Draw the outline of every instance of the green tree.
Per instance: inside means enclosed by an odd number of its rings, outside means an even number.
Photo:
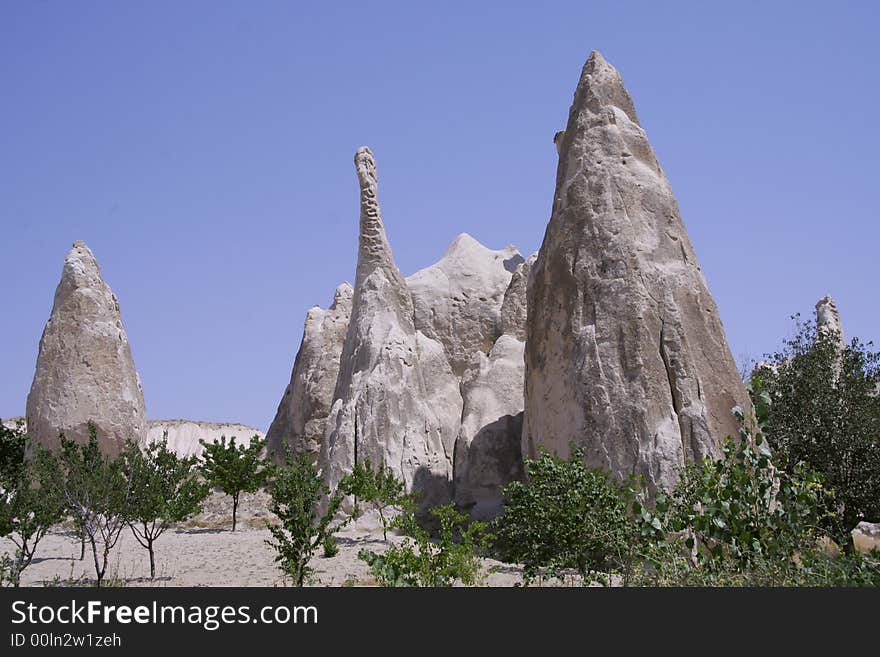
[[[296,585],[302,587],[311,571],[309,564],[317,547],[326,544],[338,530],[348,522],[348,518],[340,521],[335,519],[340,510],[344,495],[340,489],[331,493],[309,455],[304,454],[294,457],[288,449],[285,465],[276,469],[276,475],[269,489],[271,497],[271,510],[281,524],[266,523],[274,539],[265,541],[277,551],[275,560]],[[320,513],[320,507],[325,500],[324,511]]]
[[[85,444],[79,444],[60,435],[60,450],[57,456],[59,467],[58,484],[68,511],[85,533],[92,551],[96,574],[96,585],[100,587],[107,569],[109,554],[115,546],[130,517],[132,506],[132,481],[129,461],[124,454],[136,448],[127,445],[123,454],[116,457],[105,456],[99,449],[96,427],[89,423],[89,441]]]
[[[203,447],[201,470],[211,487],[218,488],[232,497],[233,503],[232,531],[236,531],[237,513],[241,492],[253,493],[266,484],[273,467],[262,455],[267,441],[254,435],[248,445],[236,444],[236,436],[232,437],[228,443],[225,436],[221,436],[221,440],[210,443],[200,440]]]
[[[547,452],[541,453],[536,460],[526,460],[527,480],[511,482],[503,489],[504,501],[503,513],[494,521],[495,548],[502,560],[524,564],[523,579],[527,583],[538,576],[562,577],[566,571],[573,570],[580,574],[584,583],[588,584],[597,573],[626,568],[637,545],[640,531],[630,512],[636,493],[631,483],[618,482],[606,471],[590,468],[585,464],[582,450],[574,447],[568,460],[563,460]]]
[[[487,524],[480,522],[468,522],[468,516],[456,510],[453,503],[429,509],[429,515],[435,517],[439,524],[438,538],[433,541],[430,534],[419,525],[413,512],[408,509],[393,521],[403,530],[406,536],[400,545],[390,545],[382,555],[363,548],[358,554],[359,559],[367,563],[379,583],[384,586],[448,587],[457,582],[471,586],[477,584],[481,575],[480,553],[486,549],[492,537],[487,532]]]
[[[825,519],[825,527],[846,551],[852,551],[851,531],[861,520],[880,521],[880,378],[880,354],[856,339],[843,346],[835,333],[817,329],[815,322],[800,323],[795,337],[785,342],[783,349],[754,370],[750,383],[752,397],[763,406],[766,419],[764,427],[773,450],[775,464],[790,470],[799,462],[822,474],[827,487],[834,491],[832,514]]]
[[[13,558],[8,559],[5,578],[14,586],[19,586],[22,571],[30,565],[38,545],[51,527],[62,520],[65,507],[56,485],[58,477],[58,467],[53,455],[40,446],[30,458],[25,458],[27,447],[27,437],[20,427],[12,429],[1,427],[0,432],[0,451],[2,455],[2,471],[0,475],[0,535],[9,536],[16,548]]]
[[[383,463],[374,469],[370,461],[366,461],[355,465],[352,471],[340,486],[342,492],[355,498],[355,518],[360,514],[360,503],[367,503],[378,513],[383,531],[383,539],[387,542],[387,531],[390,519],[387,515],[395,510],[402,512],[412,511],[414,505],[414,496],[405,492],[405,483],[396,477],[392,470]]]
[[[200,480],[197,457],[181,457],[167,448],[167,431],[162,441],[149,444],[144,451],[133,445],[127,452],[132,483],[131,506],[128,523],[135,538],[149,553],[151,579],[155,579],[155,558],[154,543],[172,524],[181,522],[201,511],[202,503],[209,492],[208,486]]]

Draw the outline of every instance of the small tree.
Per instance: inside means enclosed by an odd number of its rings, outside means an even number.
[[[221,436],[221,440],[210,443],[200,440],[203,447],[201,470],[210,486],[221,489],[224,493],[232,497],[233,504],[232,531],[236,529],[239,500],[242,492],[253,493],[266,484],[273,467],[261,456],[267,441],[254,435],[248,445],[236,444],[236,436],[232,437],[228,443],[225,436]]]
[[[852,549],[851,531],[861,520],[880,521],[880,361],[880,353],[875,353],[857,339],[846,345],[841,344],[840,336],[831,331],[817,329],[815,322],[800,323],[796,336],[785,342],[783,349],[754,371],[750,383],[751,396],[764,407],[766,432],[773,449],[775,464],[790,470],[800,462],[824,476],[826,487],[834,490],[833,513],[825,519],[825,526],[837,542],[848,551]]]
[[[60,489],[67,509],[85,533],[92,550],[96,574],[97,586],[101,586],[108,564],[109,554],[117,542],[130,517],[132,497],[132,483],[129,461],[124,454],[114,458],[102,454],[98,445],[96,427],[89,422],[89,441],[85,444],[79,444],[60,435],[61,448],[58,456]],[[128,446],[125,453],[137,448]]]
[[[542,573],[559,578],[568,570],[576,570],[587,584],[591,574],[620,568],[627,565],[639,531],[632,519],[630,509],[635,497],[631,488],[614,480],[609,472],[590,468],[585,464],[582,450],[574,448],[569,460],[562,460],[547,452],[541,453],[537,459],[526,462],[528,476],[525,482],[512,482],[504,488],[504,511],[494,522],[493,529],[496,535],[495,547],[502,559],[524,564],[523,578],[526,583]]]
[[[468,523],[468,516],[456,510],[453,503],[429,509],[429,514],[439,521],[439,533],[436,541],[419,525],[413,513],[407,510],[393,521],[402,528],[406,537],[401,545],[391,545],[382,555],[367,549],[360,550],[357,557],[366,563],[379,583],[384,586],[448,587],[457,582],[471,586],[477,584],[481,576],[480,553],[485,550],[490,540],[486,524],[478,521]]]
[[[352,495],[355,499],[355,517],[360,514],[359,503],[363,502],[370,505],[377,511],[382,525],[383,539],[387,542],[387,531],[390,519],[387,514],[395,510],[402,512],[412,511],[414,504],[414,496],[405,492],[405,483],[396,477],[390,467],[382,464],[375,470],[368,459],[365,462],[356,464],[351,472],[340,486],[340,490],[347,495]]]
[[[134,446],[127,451],[132,482],[132,504],[128,523],[135,538],[141,546],[148,550],[150,561],[150,578],[155,579],[155,560],[154,543],[172,524],[181,522],[201,511],[201,505],[209,491],[207,485],[200,480],[196,457],[181,457],[167,448],[167,431],[162,441],[151,443],[144,452]]]
[[[277,551],[276,561],[293,580],[296,586],[302,586],[310,572],[309,563],[316,549],[327,542],[349,519],[333,522],[340,509],[344,495],[340,489],[331,493],[308,454],[302,454],[294,458],[288,449],[285,466],[278,469],[274,480],[269,490],[272,500],[270,508],[281,524],[266,523],[275,540],[265,541]],[[326,507],[323,513],[319,514],[319,506],[326,497]]]
[[[37,446],[36,453],[29,459],[25,458],[27,438],[21,428],[11,429],[4,427],[0,430],[0,449],[3,453],[3,463],[0,475],[0,535],[9,536],[17,548],[14,557],[7,562],[6,577],[14,587],[19,585],[22,571],[30,565],[38,545],[49,529],[63,518],[64,504],[56,484],[58,477],[57,462],[47,450]]]

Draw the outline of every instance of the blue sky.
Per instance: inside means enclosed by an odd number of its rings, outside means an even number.
[[[339,281],[354,279],[359,195],[351,157],[365,143],[377,154],[383,212],[397,263],[407,275],[437,260],[456,234],[467,231],[493,249],[512,243],[527,255],[539,247],[549,215],[557,166],[552,134],[563,128],[581,66],[594,48],[619,69],[674,190],[737,359],[774,350],[793,329],[791,313],[808,314],[823,294],[836,296],[847,334],[880,341],[877,251],[880,243],[877,110],[880,100],[880,2],[798,2],[344,3],[151,1],[146,3],[13,0],[0,4],[0,221],[2,228],[0,354],[0,417],[23,414],[38,347],[66,251],[75,238],[89,243],[119,300],[151,417],[238,421],[267,428],[290,374],[308,307],[328,304]]]

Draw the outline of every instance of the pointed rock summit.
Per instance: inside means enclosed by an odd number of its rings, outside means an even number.
[[[412,297],[404,279],[394,262],[383,224],[377,196],[377,172],[373,155],[368,148],[360,148],[354,157],[360,188],[360,230],[357,271],[350,319],[341,355],[338,379],[319,460],[329,484],[334,488],[355,463],[369,459],[374,465],[385,463],[412,489],[421,491],[420,503],[427,506],[450,499],[453,450],[461,414],[461,398],[458,381],[448,364],[442,344],[425,336],[415,328]]]
[[[832,333],[837,336],[838,340],[842,347],[845,347],[845,339],[842,326],[841,318],[834,299],[830,296],[826,295],[816,303],[815,309],[816,315],[817,330],[822,333]]]
[[[487,353],[496,339],[501,335],[501,307],[514,270],[524,259],[512,245],[498,251],[489,249],[464,232],[452,242],[440,261],[413,274],[406,281],[413,298],[415,327],[427,336],[443,344],[452,369],[459,377],[463,374],[473,354],[477,351]]]
[[[718,312],[694,253],[669,184],[638,121],[634,104],[617,71],[594,51],[583,68],[565,130],[558,141],[560,155],[552,214],[528,285],[525,397],[524,453],[534,455],[540,446],[567,456],[570,441],[585,447],[587,462],[621,474],[642,473],[653,488],[675,484],[680,466],[718,453],[720,439],[738,432],[730,410],[736,404],[748,409],[748,399],[725,338]]]
[[[289,384],[284,392],[275,417],[267,433],[267,450],[277,461],[282,462],[285,457],[285,446],[289,445],[294,456],[303,453],[312,454],[317,459],[326,429],[326,420],[330,412],[339,371],[339,364],[351,314],[353,295],[353,288],[347,281],[336,288],[333,301],[327,311],[315,306],[307,314],[301,344],[295,360]]]
[[[97,261],[85,243],[77,241],[66,256],[61,280],[56,290],[52,311],[41,338],[34,379],[27,401],[27,424],[30,435],[40,444],[52,449],[57,448],[59,431],[77,442],[88,441],[88,421],[95,423],[101,450],[109,454],[117,454],[128,438],[143,444],[147,430],[143,394],[123,325],[117,298],[102,278]]]

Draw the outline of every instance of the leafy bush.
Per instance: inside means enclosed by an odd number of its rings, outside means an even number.
[[[281,525],[266,523],[274,539],[265,541],[277,551],[275,560],[293,580],[296,586],[302,586],[310,572],[309,563],[317,547],[326,543],[333,534],[346,524],[347,520],[339,521],[334,524],[334,519],[341,506],[343,495],[339,490],[331,493],[309,455],[302,454],[294,458],[288,450],[286,465],[278,469],[276,476],[269,489],[272,501],[271,509]],[[319,515],[319,507],[326,498],[324,512]]]
[[[19,586],[22,571],[30,565],[39,543],[51,527],[63,518],[65,505],[57,487],[58,471],[57,463],[52,455],[41,447],[36,447],[36,453],[29,459],[24,458],[27,448],[27,436],[20,427],[12,429],[0,426],[0,451],[2,455],[2,465],[0,469],[0,535],[10,537],[17,548],[12,558],[5,557],[0,578],[14,586]]]
[[[562,577],[566,571],[575,570],[587,584],[597,573],[628,568],[640,543],[642,528],[632,517],[630,509],[635,500],[633,482],[619,483],[607,471],[586,467],[581,449],[573,449],[569,459],[562,460],[547,452],[540,454],[537,459],[526,461],[527,481],[509,483],[503,490],[504,502],[503,513],[494,521],[495,549],[502,560],[524,564],[523,579],[527,583],[539,576]],[[650,517],[647,526],[650,530],[653,521]]]
[[[359,559],[368,564],[373,575],[382,586],[447,587],[459,582],[465,585],[475,585],[479,580],[481,573],[479,553],[486,548],[489,540],[485,523],[477,522],[467,523],[469,517],[457,511],[452,503],[430,509],[429,514],[439,522],[439,533],[437,541],[432,541],[429,533],[419,526],[413,513],[409,510],[396,518],[394,523],[401,527],[406,535],[401,545],[391,545],[382,555],[363,548],[358,554]]]
[[[90,423],[88,443],[81,445],[60,436],[61,449],[57,455],[59,470],[55,479],[68,511],[85,533],[91,547],[96,572],[97,586],[101,586],[106,570],[110,552],[116,544],[130,517],[132,506],[132,480],[128,460],[124,454],[114,458],[103,455],[98,446],[96,427]],[[126,452],[138,448],[128,445]]]
[[[332,534],[326,536],[323,542],[323,556],[326,558],[331,558],[337,555],[339,551],[338,543],[336,537]]]
[[[236,529],[238,506],[241,492],[253,493],[266,484],[273,467],[262,455],[266,443],[266,439],[260,439],[255,434],[247,446],[243,444],[236,444],[236,437],[232,437],[228,443],[225,436],[221,436],[221,440],[210,443],[200,440],[200,444],[204,447],[201,469],[210,486],[221,490],[232,497],[233,504],[232,531]]]
[[[753,400],[760,404],[766,416],[766,431],[774,452],[774,459],[780,467],[790,468],[801,462],[823,475],[827,487],[834,491],[833,513],[824,519],[824,526],[847,551],[852,549],[850,532],[862,520],[880,522],[880,355],[856,339],[847,345],[841,345],[838,335],[830,331],[818,330],[814,322],[801,323],[795,337],[785,342],[783,349],[754,371],[750,383]]]
[[[386,516],[391,511],[408,512],[414,508],[414,498],[412,494],[406,494],[404,482],[397,478],[391,469],[384,464],[380,464],[376,470],[368,459],[364,463],[357,463],[339,488],[347,495],[355,496],[355,518],[360,514],[359,506],[361,502],[371,505],[378,513],[383,529],[383,539],[387,541],[387,532],[390,518]]]
[[[201,505],[209,491],[207,486],[200,481],[196,457],[181,458],[167,447],[167,431],[162,441],[149,444],[143,452],[136,446],[131,446],[126,455],[132,479],[131,508],[128,519],[128,523],[135,538],[141,546],[148,550],[150,559],[150,577],[155,579],[155,560],[154,543],[172,524],[181,522],[201,511]]]

